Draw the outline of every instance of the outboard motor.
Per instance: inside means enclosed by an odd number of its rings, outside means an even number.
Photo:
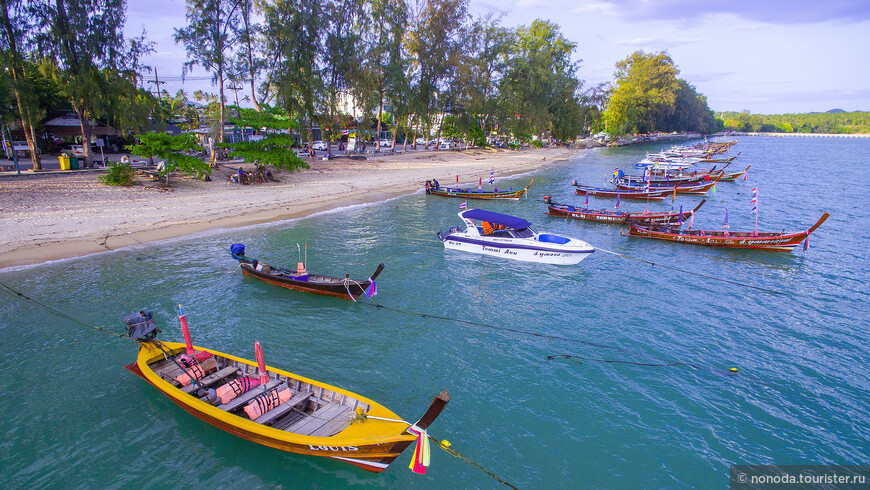
[[[134,339],[138,342],[146,342],[155,339],[160,331],[157,327],[157,323],[153,319],[152,311],[142,310],[140,312],[131,314],[125,317],[124,320],[127,325],[127,333],[130,338]]]
[[[230,248],[231,254],[235,256],[244,256],[245,254],[245,245],[243,244],[232,244]]]

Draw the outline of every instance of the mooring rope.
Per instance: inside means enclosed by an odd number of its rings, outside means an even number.
[[[449,454],[463,460],[482,471],[497,481],[513,489],[518,490],[516,487],[468,458],[459,452],[452,448],[451,444],[446,440],[441,441],[434,437],[429,435],[427,431],[416,426],[416,424],[412,424],[404,420],[398,419],[394,419],[364,415],[365,418],[390,422],[403,423],[410,427],[407,428],[423,432],[429,440],[433,442],[439,447]]]
[[[515,333],[519,334],[578,343],[595,347],[610,349],[626,352],[631,352],[622,348],[608,345],[585,341],[578,339],[516,329],[468,320],[425,313],[412,312],[391,307],[378,303],[374,298],[370,298],[373,303],[358,303],[365,305],[387,310],[411,316],[418,316],[424,318],[428,318],[449,321]]]
[[[126,335],[111,331],[98,326],[89,324],[44,304],[12,288],[4,283],[0,282],[0,286],[1,286],[10,293],[22,298],[46,310],[59,317],[63,318],[72,322],[101,332],[125,339],[130,339]]]
[[[722,374],[735,374],[739,371],[735,366],[726,371],[684,362],[660,363],[643,363],[631,361],[604,359],[592,358],[569,354],[559,354],[557,355],[548,355],[546,360],[565,359],[582,365],[584,361],[589,361],[607,363],[612,363],[627,364],[648,367],[670,367],[687,366],[696,369],[709,371]]]
[[[468,320],[424,313],[414,312],[391,307],[378,303],[374,298],[370,298],[372,303],[358,303],[407,315],[448,321],[509,332],[519,334],[564,341],[633,354],[637,353],[625,348],[582,340],[578,339],[522,330]],[[657,366],[685,366],[697,369],[702,369],[717,373],[727,373],[723,370],[684,362],[671,362],[663,361],[659,363],[645,363],[630,361],[587,358],[566,354],[547,356],[546,360],[561,359],[569,359],[573,358],[601,362],[627,364],[650,367]],[[732,367],[726,372],[736,373],[738,369]],[[640,354],[640,355],[659,360],[651,356]]]
[[[659,267],[713,280],[763,291],[775,294],[784,294],[782,292],[766,288],[759,287],[744,283],[725,279],[709,275],[668,266],[616,252],[593,246],[597,250],[621,257]]]
[[[434,437],[427,434],[428,439],[435,443],[440,448],[449,454],[460,459],[482,471],[500,483],[509,487],[515,490],[518,490],[518,488],[498,476],[497,475],[471,460],[453,448],[447,440],[441,441]]]

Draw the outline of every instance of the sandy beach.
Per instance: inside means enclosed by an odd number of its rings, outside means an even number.
[[[155,182],[147,176],[138,176],[132,187],[112,187],[100,184],[97,172],[31,174],[0,179],[0,225],[3,231],[0,241],[0,268],[86,255],[216,229],[222,229],[294,218],[347,205],[378,201],[418,191],[427,179],[436,178],[444,184],[454,183],[457,175],[461,184],[488,178],[490,169],[494,169],[496,178],[530,171],[576,156],[581,150],[557,149],[532,149],[520,151],[496,151],[488,150],[407,152],[402,154],[369,156],[366,160],[337,159],[309,161],[311,168],[300,172],[272,172],[280,182],[241,185],[229,180],[240,164],[224,164],[214,171],[211,183],[172,173],[169,184]],[[253,165],[241,165],[250,171]]]

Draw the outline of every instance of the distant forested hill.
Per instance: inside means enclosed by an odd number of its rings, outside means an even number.
[[[845,112],[841,110],[834,110],[823,113],[789,114],[769,115],[751,114],[747,111],[739,112],[720,112],[715,114],[717,118],[724,122],[725,130],[753,132],[817,133],[836,134],[870,133],[870,112]]]

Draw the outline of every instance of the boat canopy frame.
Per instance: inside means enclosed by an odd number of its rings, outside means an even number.
[[[489,211],[477,209],[469,209],[458,214],[465,219],[473,219],[507,227],[516,230],[522,230],[531,226],[531,222],[521,218]]]

